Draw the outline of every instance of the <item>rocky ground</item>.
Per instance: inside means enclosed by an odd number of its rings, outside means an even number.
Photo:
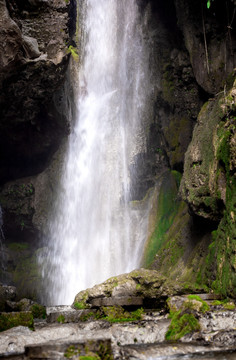
[[[141,269],[109,279],[103,283],[81,292],[76,297],[72,306],[66,306],[46,307],[46,314],[41,310],[35,313],[35,304],[26,300],[14,301],[13,291],[5,291],[7,299],[6,303],[8,312],[2,312],[0,316],[0,326],[4,325],[3,316],[13,319],[15,317],[20,320],[17,326],[1,332],[0,339],[0,358],[7,359],[64,359],[68,358],[85,360],[114,359],[172,359],[183,358],[213,359],[236,359],[236,311],[234,302],[230,300],[220,300],[216,294],[201,294],[185,293],[190,290],[170,282],[155,271]],[[34,322],[24,323],[29,314],[33,314]],[[41,316],[45,318],[36,319]]]
[[[165,335],[170,324],[170,320],[167,315],[162,315],[158,312],[150,311],[145,313],[142,320],[122,323],[111,323],[105,320],[92,320],[60,323],[56,320],[50,324],[47,320],[35,322],[35,332],[26,327],[19,326],[1,333],[0,338],[0,350],[1,354],[0,358],[19,359],[63,359],[68,358],[79,359],[79,354],[77,348],[81,349],[80,356],[95,356],[95,353],[99,353],[97,347],[102,344],[107,347],[110,357],[92,357],[87,359],[112,359],[112,354],[115,359],[146,359],[157,358],[161,356],[179,355],[209,353],[212,351],[235,350],[236,324],[236,311],[222,310],[215,313],[209,312],[205,315],[201,317],[200,322],[202,330],[199,332],[187,335],[179,342],[171,343],[166,342]],[[66,318],[83,311],[55,309],[48,309],[50,315],[55,314],[57,318],[61,315]],[[86,347],[91,346],[91,348],[86,354]],[[68,355],[69,349],[74,349],[70,355]]]

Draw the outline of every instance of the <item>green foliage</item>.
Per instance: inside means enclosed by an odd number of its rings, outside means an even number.
[[[172,318],[171,323],[167,332],[165,336],[166,340],[169,340],[174,341],[178,340],[185,335],[192,332],[201,330],[200,329],[200,325],[198,321],[193,314],[187,314],[187,313],[182,315],[181,311],[177,311],[179,312],[172,313],[171,316]]]
[[[57,319],[57,322],[60,323],[64,323],[65,321],[65,317],[63,315],[59,315]]]
[[[13,327],[20,326],[26,326],[30,328],[32,331],[34,328],[34,323],[33,316],[31,312],[14,312],[10,313],[1,313],[0,316],[0,331],[4,331]]]
[[[79,61],[79,56],[77,52],[77,49],[71,45],[70,45],[67,50],[67,53],[72,55],[72,56],[75,61]]]
[[[207,8],[209,9],[211,5],[211,2],[214,0],[207,0]]]

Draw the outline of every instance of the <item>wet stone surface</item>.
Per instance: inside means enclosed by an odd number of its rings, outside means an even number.
[[[167,314],[163,316],[159,311],[145,310],[142,320],[117,323],[113,323],[103,320],[91,320],[83,321],[79,320],[80,315],[93,309],[74,310],[70,307],[57,307],[47,308],[47,320],[41,320],[35,321],[35,331],[21,326],[0,333],[0,359],[19,359],[23,360],[30,359],[79,359],[84,356],[100,356],[100,359],[111,359],[120,360],[124,359],[151,360],[167,359],[171,360],[180,359],[216,359],[233,360],[236,356],[235,348],[236,338],[235,321],[236,311],[227,311],[209,312],[201,316],[201,331],[187,335],[180,342],[166,342],[164,338],[170,322]],[[231,350],[225,355],[221,355],[224,350]],[[105,349],[107,354],[98,352]]]

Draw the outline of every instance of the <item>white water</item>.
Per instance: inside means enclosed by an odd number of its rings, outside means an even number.
[[[85,27],[86,39],[85,52],[79,74],[78,114],[73,131],[69,139],[68,152],[66,156],[64,174],[61,180],[61,187],[50,226],[49,246],[50,268],[47,268],[48,300],[50,304],[71,304],[76,293],[106,279],[111,276],[130,271],[138,267],[147,229],[146,213],[132,208],[129,201],[130,187],[130,178],[129,167],[137,153],[145,149],[144,125],[141,120],[144,115],[145,95],[145,85],[148,81],[146,55],[142,45],[142,34],[136,0],[87,0]]]

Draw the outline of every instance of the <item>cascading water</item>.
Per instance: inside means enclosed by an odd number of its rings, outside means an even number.
[[[50,266],[47,270],[48,292],[48,302],[52,304],[70,304],[79,290],[85,289],[114,275],[126,272],[138,267],[147,228],[145,213],[134,208],[130,202],[131,178],[129,170],[135,156],[145,148],[145,140],[143,123],[145,99],[145,85],[148,81],[146,55],[142,45],[142,34],[136,0],[86,0],[85,41],[83,60],[79,72],[78,114],[73,132],[70,137],[61,184],[60,192],[50,224],[49,249]]]

